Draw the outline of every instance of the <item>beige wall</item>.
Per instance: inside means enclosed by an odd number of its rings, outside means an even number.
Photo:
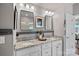
[[[72,5],[74,4],[70,3],[66,3],[60,6],[60,7],[55,10],[55,15],[53,16],[54,26],[54,34],[57,36],[64,36],[64,28],[65,30],[64,25],[65,15],[66,13],[73,14],[73,6]]]
[[[54,31],[54,35],[59,36],[63,36],[64,34],[64,9],[62,5],[61,7],[59,7],[55,12],[55,16],[54,14],[53,19]]]

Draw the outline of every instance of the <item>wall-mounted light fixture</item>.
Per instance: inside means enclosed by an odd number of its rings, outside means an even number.
[[[30,11],[34,11],[35,7],[28,4],[26,4],[26,9],[28,9]]]
[[[50,16],[54,15],[54,12],[50,11],[45,11],[45,15],[50,15]]]
[[[29,9],[30,8],[28,4],[26,4],[26,8]]]

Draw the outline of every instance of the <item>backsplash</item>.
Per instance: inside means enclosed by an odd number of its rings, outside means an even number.
[[[37,34],[19,34],[21,35],[17,36],[16,40],[17,38],[17,42],[20,41],[25,40],[29,40],[36,39]],[[44,33],[44,37],[52,37],[54,35],[51,33]]]

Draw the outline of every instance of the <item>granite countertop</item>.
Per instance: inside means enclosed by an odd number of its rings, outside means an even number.
[[[25,41],[16,42],[15,49],[16,50],[20,49],[25,48],[31,47],[36,45],[43,44],[49,42],[55,41],[58,40],[62,40],[62,38],[60,37],[53,37],[49,38],[45,38],[48,40],[44,41],[40,41],[37,39],[36,39]]]

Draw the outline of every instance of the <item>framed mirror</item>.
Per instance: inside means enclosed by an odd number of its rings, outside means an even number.
[[[38,16],[37,15],[35,21],[36,25],[36,28],[44,28],[44,17]]]
[[[34,16],[33,12],[25,11],[26,10],[21,10],[20,15],[20,27],[21,31],[32,30],[34,29]]]
[[[46,15],[45,18],[45,26],[46,30],[53,30],[53,21],[52,16],[50,16]]]

